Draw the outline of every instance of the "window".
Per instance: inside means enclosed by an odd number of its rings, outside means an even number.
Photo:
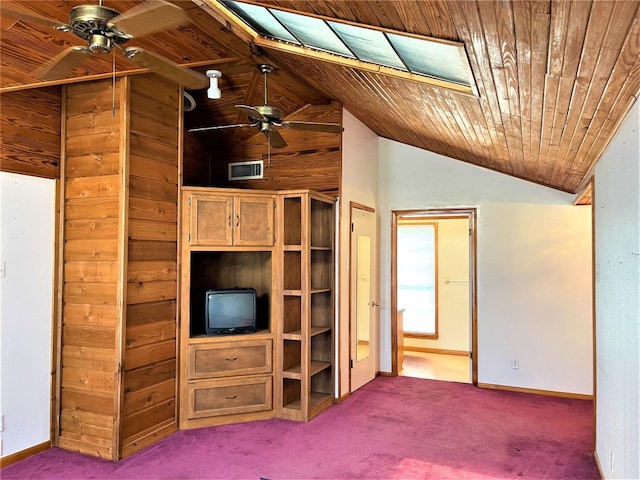
[[[418,336],[432,338],[438,338],[437,317],[437,224],[433,222],[426,222],[422,220],[407,220],[399,222],[397,230],[397,283],[398,309],[404,309],[404,331],[407,336]]]
[[[219,0],[228,10],[227,16],[236,20],[253,37],[256,44],[264,47],[296,52],[356,68],[433,84],[477,95],[474,79],[463,43],[412,34],[327,18],[316,15],[302,14],[276,8],[256,5],[233,0]]]

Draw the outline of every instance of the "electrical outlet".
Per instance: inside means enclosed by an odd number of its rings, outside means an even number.
[[[0,432],[3,432],[4,430],[4,415],[0,415]]]
[[[511,368],[515,370],[518,370],[519,368],[519,359],[515,358],[511,359]]]

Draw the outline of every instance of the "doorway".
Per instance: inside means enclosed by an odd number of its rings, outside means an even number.
[[[392,336],[392,374],[456,381],[477,384],[476,277],[476,209],[440,209],[436,210],[405,210],[392,212],[391,318]]]
[[[375,378],[378,361],[378,305],[377,242],[377,222],[375,210],[352,202],[350,206],[351,233],[350,240],[350,286],[349,293],[350,315],[350,392],[354,391]]]

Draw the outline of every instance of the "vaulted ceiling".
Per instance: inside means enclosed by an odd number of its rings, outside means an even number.
[[[186,114],[187,126],[242,122],[234,104],[263,104],[262,78],[256,66],[265,62],[277,67],[269,82],[269,101],[289,116],[308,104],[321,104],[335,99],[377,135],[568,192],[577,191],[640,92],[640,0],[553,1],[543,0],[370,0],[265,0],[253,3],[464,43],[477,88],[475,95],[394,76],[276,48],[254,40],[230,21],[216,0],[171,1],[187,12],[188,22],[177,28],[132,39],[129,43],[151,51],[202,73],[211,67],[222,71],[222,100],[208,100],[203,90],[189,92],[197,99],[197,109]],[[79,37],[25,19],[18,20],[3,14],[0,18],[0,93],[61,83],[110,77],[114,60],[117,75],[141,70],[119,54],[92,56],[64,79],[44,82],[33,76],[36,68],[69,46],[83,44]],[[66,24],[71,7],[97,0],[2,0],[2,5],[17,11],[48,17]],[[140,2],[126,0],[105,0],[104,4],[122,13]]]

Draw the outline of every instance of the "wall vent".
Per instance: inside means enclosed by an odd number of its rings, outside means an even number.
[[[263,160],[258,161],[238,162],[228,164],[228,180],[231,181],[254,179],[259,179],[263,178]]]

